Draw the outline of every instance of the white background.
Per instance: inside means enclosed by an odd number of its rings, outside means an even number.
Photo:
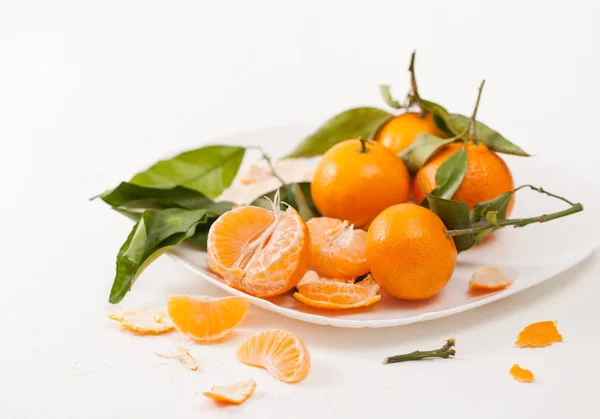
[[[382,330],[343,330],[300,323],[256,309],[233,340],[221,345],[192,347],[202,369],[194,375],[177,364],[156,359],[154,350],[171,351],[174,337],[137,338],[122,333],[106,319],[115,256],[131,225],[99,202],[88,203],[87,198],[127,178],[160,157],[204,144],[223,134],[323,117],[358,104],[380,105],[377,83],[392,82],[399,96],[408,89],[406,67],[411,49],[418,49],[417,68],[422,95],[461,113],[470,111],[480,79],[488,79],[479,117],[532,153],[554,159],[592,182],[597,181],[599,65],[598,54],[600,3],[596,1],[337,1],[172,1],[110,1],[36,2],[0,0],[0,180],[1,249],[0,418],[86,418],[309,417],[383,418],[450,417],[525,418],[596,417],[599,331],[598,307],[600,258],[597,253],[575,268],[534,289],[486,307],[428,323]],[[235,347],[244,336],[269,327],[291,328],[306,341],[314,361],[310,377],[302,383],[291,387],[233,360]],[[171,292],[219,293],[173,262],[163,257],[142,275],[124,306],[157,305]],[[518,350],[511,345],[517,333],[526,323],[556,318],[566,342],[541,350]],[[250,377],[257,379],[257,394],[242,407],[219,409],[199,394],[211,386]],[[458,356],[453,359],[382,367],[380,360],[391,354],[437,347],[451,335],[458,339]],[[515,383],[506,372],[515,361],[531,368],[539,378],[533,386]],[[274,155],[293,144],[273,144]]]

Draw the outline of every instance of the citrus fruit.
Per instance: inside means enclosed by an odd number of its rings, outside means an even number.
[[[311,188],[312,198],[319,212],[324,216],[345,220],[359,228],[367,227],[372,220],[383,210],[389,206],[407,201],[409,196],[410,182],[409,174],[402,160],[389,151],[386,147],[376,142],[369,142],[355,139],[341,142],[335,145],[324,154],[315,171]]]
[[[222,339],[232,332],[235,327],[244,320],[249,310],[249,304],[247,300],[241,297],[227,297],[215,298],[200,296],[171,296],[168,301],[168,312],[176,328],[182,333],[194,340],[200,342],[210,342]]]
[[[542,347],[551,345],[554,343],[563,341],[563,337],[558,331],[555,321],[544,321],[531,324],[527,326],[521,331],[515,344],[521,347]]]
[[[434,296],[446,285],[454,270],[457,257],[457,251],[453,240],[444,233],[446,227],[438,216],[430,210],[414,204],[399,204],[386,209],[374,219],[367,233],[367,258],[373,277],[385,291],[396,298],[410,300],[422,300]]]
[[[533,382],[534,380],[534,376],[532,372],[532,371],[525,369],[521,368],[518,364],[514,364],[510,370],[510,374],[517,380],[523,382]]]
[[[123,329],[141,335],[154,335],[166,333],[173,331],[175,327],[168,314],[166,309],[161,309],[118,310],[108,315],[111,320],[119,321]]]
[[[264,368],[276,378],[284,382],[291,383],[295,383],[304,380],[308,374],[310,367],[310,355],[303,342],[294,333],[279,329],[274,329],[256,334],[243,341],[238,348],[236,353],[237,359],[246,364]]]
[[[380,300],[381,296],[376,294],[380,288],[378,284],[374,281],[371,275],[357,283],[351,281],[340,279],[323,278],[318,276],[315,271],[309,271],[297,286],[298,292],[294,293],[294,297],[298,300],[308,305],[319,308],[330,309],[347,309],[352,308],[365,307],[373,304]]]
[[[364,230],[356,229],[346,221],[327,217],[316,217],[309,220],[307,224],[310,235],[311,247],[311,267],[322,276],[330,278],[352,278],[366,274],[369,270],[366,258],[366,234]]]
[[[497,269],[483,266],[481,266],[475,270],[469,283],[469,287],[471,290],[484,291],[494,291],[504,289],[511,285],[514,281],[507,277],[504,273]]]
[[[219,402],[238,405],[249,399],[255,390],[256,384],[252,378],[248,380],[234,383],[230,385],[222,386],[212,386],[211,390],[203,393],[204,396]]]
[[[207,261],[210,268],[221,276],[228,285],[252,295],[263,298],[279,295],[292,289],[302,277],[310,265],[310,240],[307,226],[296,210],[289,206],[284,210],[280,209],[277,195],[272,210],[251,206],[242,206],[231,210],[220,216],[210,228],[207,243],[208,256]]]
[[[426,133],[441,137],[445,136],[436,126],[430,113],[423,113],[407,112],[394,117],[385,124],[379,131],[375,137],[375,141],[379,142],[388,148],[393,154],[399,154],[411,145],[416,139],[419,134]]]
[[[514,186],[512,175],[506,163],[495,153],[489,150],[485,144],[480,143],[476,145],[470,142],[465,145],[467,156],[467,169],[464,179],[452,198],[453,200],[466,202],[469,210],[478,203],[492,199],[503,193],[513,190]],[[438,186],[435,181],[436,173],[440,165],[460,149],[462,145],[458,143],[452,143],[444,148],[421,167],[417,173],[413,182],[413,198],[416,203],[420,203],[425,197],[421,182],[429,193]],[[514,204],[514,196],[508,204],[507,212],[508,216]]]

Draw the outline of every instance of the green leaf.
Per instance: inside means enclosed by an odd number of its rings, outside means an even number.
[[[436,103],[429,101],[420,99],[421,109],[432,114],[433,119],[438,128],[443,132],[448,134],[455,135],[455,128],[452,121],[450,113],[442,106]]]
[[[487,221],[491,224],[497,224],[498,220],[506,219],[506,214],[509,202],[515,191],[511,191],[499,195],[496,197],[490,200],[478,203],[471,209],[470,218],[472,225],[482,221]],[[475,241],[478,245],[488,234],[498,229],[494,227],[490,227],[490,228],[478,233],[475,237]],[[495,216],[488,216],[488,214],[495,214]]]
[[[392,97],[390,90],[390,86],[388,85],[383,84],[378,87],[380,87],[380,91],[383,98],[387,105],[395,109],[401,109],[405,107]]]
[[[405,163],[410,172],[414,175],[427,161],[431,156],[443,146],[456,141],[456,138],[443,139],[428,133],[421,133],[409,147],[400,154],[400,156]]]
[[[148,169],[137,174],[131,179],[130,183],[140,186],[154,188],[173,188],[180,186],[199,192],[209,198],[214,198],[221,194],[223,190],[230,186],[237,173],[245,153],[245,147],[216,146],[208,146],[195,150],[186,152],[167,160],[159,161]]]
[[[426,197],[430,209],[438,215],[446,226],[448,230],[463,229],[470,228],[471,224],[469,216],[469,212],[465,202],[453,201],[436,196],[426,192]],[[465,251],[472,247],[475,241],[472,233],[453,237],[458,252]]]
[[[176,208],[157,210],[147,210],[142,213],[139,220],[132,229],[126,241],[121,247],[117,256],[116,274],[111,290],[109,300],[112,304],[120,302],[130,289],[137,278],[146,267],[161,254],[173,246],[180,243],[195,234],[198,226],[206,223],[219,215],[218,211],[207,209],[188,210]]]
[[[476,131],[477,139],[486,145],[490,149],[497,152],[507,154],[529,157],[530,155],[497,132],[493,130],[483,123],[476,121]],[[459,114],[450,115],[454,128],[453,133],[457,135],[465,131],[468,127],[470,122],[470,118]]]
[[[368,107],[361,107],[352,109],[342,112],[323,124],[319,129],[306,138],[289,154],[285,157],[311,157],[320,155],[339,142],[349,139],[354,139],[360,137],[367,139],[372,139],[377,132],[392,116],[387,112],[376,108]]]
[[[466,151],[465,151],[464,147],[450,156],[437,170],[435,180],[438,187],[431,192],[432,195],[446,199],[451,199],[454,194],[462,182],[466,174],[468,164]]]
[[[297,210],[304,220],[308,220],[311,218],[320,216],[320,215],[312,199],[310,191],[310,183],[306,182],[296,183],[288,184],[284,187],[280,188],[280,199]],[[275,190],[255,200],[251,205],[259,206],[264,208],[271,209],[271,204],[277,191]]]
[[[496,227],[499,227],[498,223],[497,212],[498,211],[490,211],[486,213],[486,220],[492,225]]]

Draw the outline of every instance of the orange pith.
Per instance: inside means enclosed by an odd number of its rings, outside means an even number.
[[[293,288],[302,277],[310,265],[310,240],[307,226],[294,208],[288,206],[286,210],[281,209],[277,198],[272,210],[251,206],[238,207],[224,214],[212,225],[208,235],[207,248],[208,252],[207,263],[212,270],[221,276],[226,284],[257,297],[266,298],[282,294]]]
[[[527,326],[521,331],[515,344],[521,347],[542,347],[551,345],[554,343],[563,341],[563,337],[558,331],[555,321],[544,321],[531,324]]]
[[[444,234],[446,228],[441,219],[433,211],[413,204],[399,204],[385,210],[372,222],[367,234],[367,259],[374,279],[383,289],[396,298],[410,300],[422,300],[434,296],[445,286],[451,277],[456,264],[457,252],[453,239]]]
[[[413,112],[406,112],[395,117],[388,121],[380,131],[379,131],[374,139],[382,144],[395,154],[398,154],[410,146],[416,139],[419,134],[426,133],[441,137],[445,136],[436,126],[430,113],[421,114]]]
[[[213,342],[227,337],[234,329],[240,323],[244,320],[249,310],[249,304],[247,300],[241,297],[229,297],[215,298],[199,296],[195,297],[189,296],[171,296],[168,301],[168,312],[176,327],[181,333],[198,342]]]
[[[294,293],[294,297],[300,301],[308,305],[319,308],[330,309],[347,309],[352,308],[365,307],[373,304],[380,300],[381,296],[377,294],[380,288],[370,275],[357,284],[352,281],[340,279],[332,279],[319,277],[314,271],[309,271],[297,286],[298,292]]]
[[[475,145],[470,142],[466,144],[467,162],[467,172],[460,186],[452,198],[453,200],[466,202],[469,210],[478,203],[489,200],[503,193],[513,190],[514,186],[512,175],[506,163],[495,153],[489,150],[487,146],[481,143]],[[462,145],[458,143],[452,143],[444,148],[421,167],[415,177],[412,189],[414,202],[420,203],[425,197],[421,182],[427,191],[431,191],[438,186],[435,181],[436,172],[440,165],[460,149]],[[514,196],[508,204],[507,217],[510,213],[514,202]]]
[[[241,404],[250,398],[254,391],[256,386],[256,384],[253,379],[249,379],[249,380],[238,382],[225,386],[212,386],[211,390],[203,393],[203,395],[218,402],[237,405]]]
[[[353,278],[367,273],[369,269],[366,257],[366,234],[364,230],[356,229],[346,221],[327,217],[316,217],[309,220],[307,224],[309,230],[311,243],[311,267],[322,276],[330,278]]]
[[[388,207],[408,200],[410,187],[410,177],[407,169],[402,160],[378,142],[367,142],[363,145],[358,139],[354,139],[341,142],[332,147],[324,154],[315,171],[311,187],[311,194],[316,207],[323,216],[346,220],[358,228],[366,228],[375,217],[383,210]]]
[[[525,369],[521,368],[518,364],[514,364],[510,370],[510,374],[517,380],[523,382],[533,382],[534,380],[534,376],[532,372],[532,371]]]
[[[236,353],[237,359],[246,364],[264,368],[276,378],[287,383],[296,383],[305,379],[308,374],[310,367],[310,355],[304,344],[297,336],[290,332],[279,329],[273,329],[253,335],[242,342],[238,348]]]
[[[136,310],[117,310],[107,316],[112,320],[118,321],[121,325],[122,329],[140,335],[156,335],[170,332],[176,329],[174,325],[165,309],[140,309]]]
[[[504,273],[497,269],[483,266],[476,268],[469,283],[469,289],[476,291],[494,291],[504,289],[511,285],[514,281],[507,277]]]

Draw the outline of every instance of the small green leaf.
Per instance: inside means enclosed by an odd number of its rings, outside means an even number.
[[[313,203],[310,191],[310,183],[306,182],[296,183],[288,184],[284,187],[280,188],[280,196],[281,202],[284,202],[296,209],[305,221],[309,220],[311,218],[321,216]],[[271,209],[271,204],[277,191],[275,190],[255,200],[251,205],[259,206],[264,208]]]
[[[460,150],[450,156],[437,170],[435,179],[438,186],[431,194],[445,199],[451,199],[454,194],[462,182],[466,174],[468,163],[467,158],[467,154],[463,146]]]
[[[129,183],[140,186],[154,188],[173,188],[180,186],[199,192],[209,198],[214,198],[221,194],[223,190],[230,186],[237,173],[245,153],[245,148],[230,146],[207,146],[202,148],[186,152],[167,160],[159,161],[148,169],[135,175]]]
[[[390,86],[388,85],[383,84],[378,87],[380,87],[380,91],[383,98],[387,105],[395,109],[401,109],[405,107],[393,98],[390,91]]]
[[[376,133],[392,115],[385,111],[376,108],[366,107],[361,107],[348,110],[337,115],[325,123],[315,132],[306,138],[289,154],[285,157],[311,157],[320,155],[339,142],[349,139],[354,139],[360,137],[367,139],[372,139]]]
[[[421,133],[409,147],[400,154],[400,156],[405,163],[410,172],[414,175],[427,161],[431,156],[443,146],[456,141],[455,138],[444,139],[427,133]]]
[[[499,227],[498,222],[497,215],[498,215],[497,211],[488,211],[486,214],[486,219],[490,224],[494,226]]]
[[[493,199],[476,204],[471,210],[470,217],[472,225],[485,220],[494,225],[497,225],[498,220],[506,219],[506,214],[509,202],[515,191],[510,191],[499,195]],[[488,235],[499,228],[491,227],[490,228],[476,234],[475,239],[476,244],[478,244]],[[487,214],[496,214],[490,216]]]
[[[441,131],[451,135],[455,135],[456,130],[453,124],[450,113],[442,106],[436,103],[429,101],[420,99],[421,109],[431,114],[433,118],[434,122]]]
[[[109,301],[114,304],[120,302],[130,289],[137,278],[146,267],[161,254],[171,247],[182,242],[195,234],[198,226],[205,224],[210,220],[214,220],[219,214],[213,210],[205,209],[189,210],[176,208],[156,210],[147,210],[142,213],[141,217],[132,229],[127,239],[120,249],[117,256],[116,273],[110,294]]]
[[[453,201],[436,196],[426,192],[426,197],[429,208],[439,216],[448,230],[463,229],[471,228],[471,223],[469,217],[469,212],[465,202]],[[466,234],[453,237],[458,252],[467,250],[473,246],[474,242],[474,238],[472,234]]]
[[[493,130],[483,123],[476,121],[476,131],[477,139],[486,145],[489,149],[501,153],[527,157],[531,156],[530,155],[497,132]],[[470,122],[470,118],[459,114],[450,115],[453,126],[453,133],[457,135],[465,131],[468,127]]]

